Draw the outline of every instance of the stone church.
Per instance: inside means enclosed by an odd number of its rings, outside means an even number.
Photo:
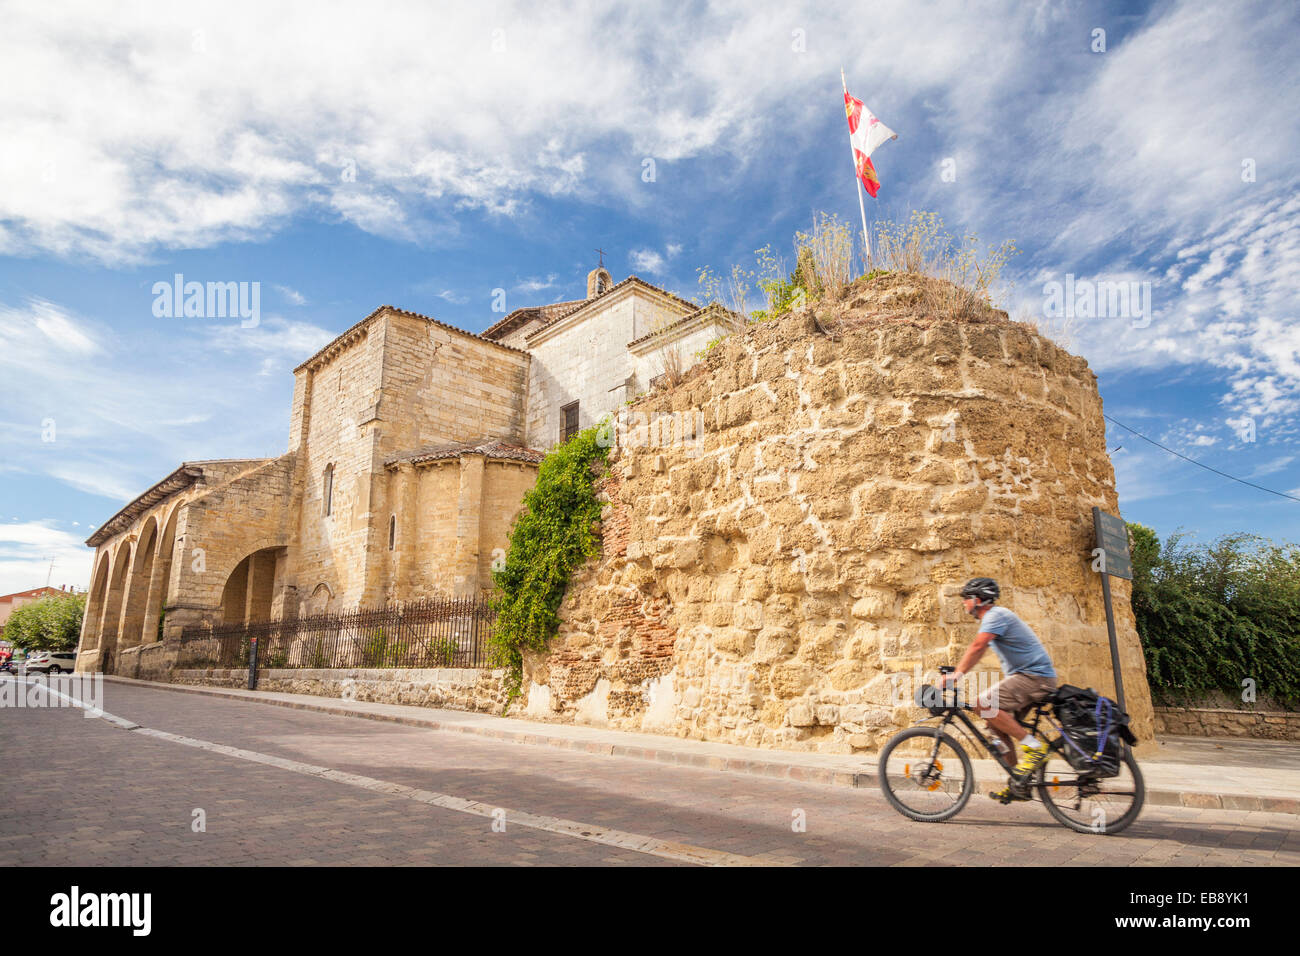
[[[589,273],[585,299],[516,309],[477,335],[395,306],[380,306],[296,368],[287,453],[272,459],[223,459],[186,462],[111,516],[86,542],[96,550],[77,668],[115,670],[118,655],[133,655],[190,624],[258,621],[435,596],[476,596],[492,588],[491,563],[508,546],[508,533],[546,450],[619,408],[667,370],[694,364],[694,354],[723,333],[726,314],[716,306],[702,308],[632,275],[616,284],[603,266]]]

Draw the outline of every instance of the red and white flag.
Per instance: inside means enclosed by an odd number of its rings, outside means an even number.
[[[887,127],[867,109],[862,101],[853,97],[845,91],[845,107],[854,159],[857,174],[866,190],[873,198],[877,195],[880,185],[874,166],[869,157],[876,147],[888,140],[897,138],[897,134]]]

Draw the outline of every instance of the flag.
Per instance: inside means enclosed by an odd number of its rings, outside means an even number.
[[[877,195],[880,185],[874,166],[869,158],[855,148],[854,151],[857,174],[868,194],[874,199]]]
[[[877,194],[880,184],[874,167],[869,158],[874,149],[885,141],[897,138],[897,134],[887,127],[867,109],[862,101],[853,97],[845,91],[845,109],[851,136],[851,141],[857,174],[867,192],[874,198]]]

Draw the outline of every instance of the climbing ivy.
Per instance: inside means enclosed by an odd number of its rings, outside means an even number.
[[[519,695],[522,682],[522,653],[525,647],[542,651],[559,626],[557,612],[572,572],[600,552],[600,537],[593,528],[602,510],[594,489],[597,468],[606,462],[608,427],[602,424],[577,433],[546,456],[540,466],[536,485],[524,497],[522,510],[512,530],[503,567],[492,574],[498,591],[493,603],[498,616],[489,644],[494,664],[507,669],[506,684],[510,701]]]

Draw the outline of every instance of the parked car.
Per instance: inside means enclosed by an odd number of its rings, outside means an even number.
[[[56,674],[74,671],[76,659],[76,653],[71,651],[39,651],[27,658],[25,669],[26,673],[41,673]]]
[[[19,663],[10,658],[7,658],[0,662],[0,673],[8,673],[15,674],[19,673]]]

